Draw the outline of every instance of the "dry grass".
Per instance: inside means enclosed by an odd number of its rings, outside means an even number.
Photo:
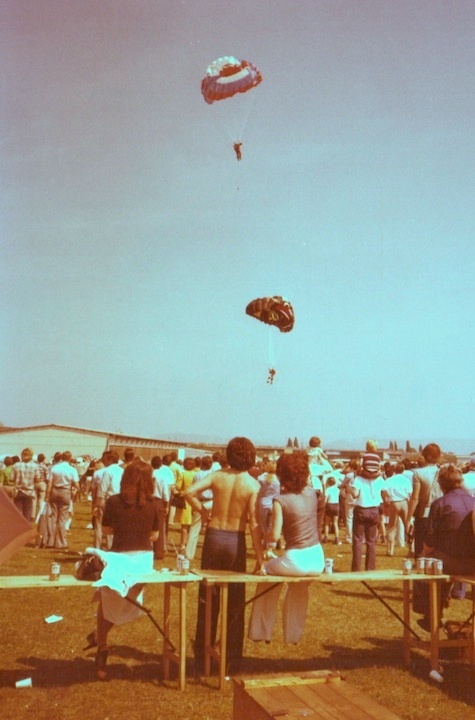
[[[191,641],[194,632],[197,592],[195,587],[188,589],[188,658],[190,675],[185,692],[179,693],[175,680],[165,683],[161,680],[161,639],[147,617],[113,630],[111,634],[110,681],[103,683],[94,681],[93,652],[82,652],[86,635],[94,625],[95,604],[91,603],[92,592],[87,589],[9,590],[0,593],[0,683],[3,720],[82,720],[86,717],[95,720],[185,720],[198,717],[202,720],[232,719],[232,681],[220,692],[215,678],[201,683],[191,678],[192,658]],[[432,685],[428,679],[428,659],[423,654],[415,656],[410,672],[403,665],[400,623],[362,586],[351,583],[331,586],[312,585],[306,633],[297,647],[284,645],[280,626],[276,628],[275,637],[270,645],[246,642],[244,674],[292,672],[314,669],[338,669],[347,680],[407,720],[423,720],[442,717],[446,720],[466,719],[475,701],[474,676],[469,667],[447,663],[444,685]],[[74,551],[85,549],[91,543],[91,531],[86,529],[89,519],[89,507],[84,503],[77,506],[69,553],[25,547],[0,569],[2,575],[47,573],[53,556],[60,561],[63,573],[73,572]],[[349,546],[326,545],[326,554],[335,558],[335,570],[349,570],[351,552]],[[402,608],[402,591],[398,584],[377,587],[387,602],[399,612]],[[159,585],[147,588],[146,602],[160,623],[162,592]],[[378,567],[400,567],[403,550],[395,558],[386,558],[383,544],[378,551]],[[452,604],[450,615],[459,619],[469,616],[471,603],[458,600]],[[33,689],[15,689],[15,681],[27,677],[32,677]],[[63,621],[50,625],[43,619],[52,614],[62,615]],[[156,566],[172,566],[172,557]],[[177,541],[179,532],[172,530],[172,537]],[[250,552],[249,570],[253,562]]]

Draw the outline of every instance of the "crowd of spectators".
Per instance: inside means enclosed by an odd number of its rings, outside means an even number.
[[[441,463],[441,450],[435,442],[427,444],[419,455],[383,462],[376,441],[369,440],[360,456],[349,461],[331,461],[321,447],[320,438],[313,436],[306,451],[292,450],[306,461],[306,491],[315,495],[315,528],[319,543],[352,544],[352,571],[376,569],[376,544],[383,543],[388,557],[394,556],[396,547],[403,548],[414,558],[424,556],[442,559],[445,571],[475,574],[475,547],[472,516],[475,504],[475,455],[464,465]],[[115,451],[105,451],[100,458],[73,458],[70,452],[58,452],[48,461],[43,453],[35,456],[32,449],[26,447],[19,456],[6,456],[0,464],[0,485],[24,517],[38,526],[37,546],[66,549],[75,500],[90,501],[92,540],[95,549],[112,549],[113,535],[103,533],[103,518],[108,499],[120,494],[124,469],[141,460],[130,447],[121,456]],[[209,529],[231,527],[232,503],[238,501],[230,496],[225,523],[216,519],[223,510],[214,508],[217,491],[222,492],[217,480],[230,483],[235,476],[229,458],[236,462],[232,452],[179,460],[176,452],[151,458],[150,467],[158,525],[152,548],[155,559],[162,560],[167,552],[195,559],[199,537]],[[277,470],[281,459],[270,457],[257,458],[255,452],[242,471],[256,482],[249,491],[253,498],[253,521],[249,520],[254,540],[258,532],[260,561],[256,571],[264,570],[265,564],[285,555],[285,522],[276,522],[276,508],[286,507],[282,494],[288,493]],[[428,623],[427,599],[422,589],[414,594],[414,609],[422,614],[421,627]],[[180,528],[179,547],[169,541],[169,528],[173,523]],[[463,597],[464,587],[455,587],[453,597]]]

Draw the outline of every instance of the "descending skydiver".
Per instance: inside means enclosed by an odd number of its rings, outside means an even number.
[[[233,146],[234,152],[235,150],[237,160],[240,161],[242,157],[241,150],[242,142],[237,143],[236,141]]]
[[[269,373],[267,381],[268,384],[273,384],[275,373],[276,375],[276,372],[274,368],[270,368],[269,371]]]

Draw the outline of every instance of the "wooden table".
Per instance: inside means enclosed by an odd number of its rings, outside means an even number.
[[[418,647],[429,651],[431,670],[439,670],[439,655],[441,646],[461,646],[464,641],[440,640],[440,625],[438,614],[438,605],[442,582],[451,580],[450,575],[424,575],[413,572],[407,575],[403,574],[402,570],[383,570],[322,574],[318,576],[298,577],[247,574],[224,571],[199,570],[206,588],[205,651],[205,675],[210,675],[212,657],[218,661],[219,669],[219,688],[224,686],[226,671],[226,650],[228,603],[228,586],[233,583],[271,584],[303,582],[334,584],[350,582],[361,582],[403,625],[403,643],[405,664],[409,667],[412,651]],[[429,586],[430,610],[431,623],[430,640],[424,642],[411,627],[411,590],[413,582],[426,582]],[[386,603],[369,583],[380,583],[401,582],[403,590],[403,618]],[[218,628],[219,638],[213,647],[211,640],[211,613],[213,588],[218,588],[220,595],[220,616]],[[248,602],[253,602],[257,596],[253,596]],[[473,658],[473,641],[471,654]]]
[[[164,586],[163,620],[163,675],[165,680],[169,679],[170,667],[171,662],[178,667],[178,681],[180,690],[184,690],[185,686],[186,666],[186,591],[189,584],[200,580],[200,575],[193,573],[182,575],[175,571],[163,572],[155,571],[151,573],[134,576],[135,584],[143,584],[148,585],[159,584]],[[49,576],[0,576],[0,590],[55,588],[85,588],[94,589],[91,582],[79,580],[71,575],[62,575],[56,580],[49,580]],[[176,646],[170,641],[171,627],[171,588],[178,589],[178,629]]]

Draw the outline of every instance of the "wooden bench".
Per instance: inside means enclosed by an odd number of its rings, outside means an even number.
[[[151,573],[134,576],[134,580],[139,584],[154,585],[159,584],[164,586],[163,617],[163,675],[165,680],[169,679],[170,669],[170,664],[175,664],[178,669],[178,681],[180,690],[184,690],[185,686],[186,666],[186,591],[189,584],[200,580],[200,576],[194,573],[182,575],[176,571],[164,572],[155,571]],[[49,580],[49,576],[0,576],[0,590],[29,589],[33,590],[59,588],[85,588],[94,589],[90,581],[82,581],[71,575],[62,575],[56,580]],[[171,588],[178,589],[178,629],[175,646],[170,639],[171,627]]]
[[[278,676],[263,675],[258,677],[234,679],[234,720],[301,720],[305,718],[312,720],[320,720],[326,718],[333,720],[401,720],[397,715],[382,706],[363,692],[347,683],[339,674],[324,670]]]

